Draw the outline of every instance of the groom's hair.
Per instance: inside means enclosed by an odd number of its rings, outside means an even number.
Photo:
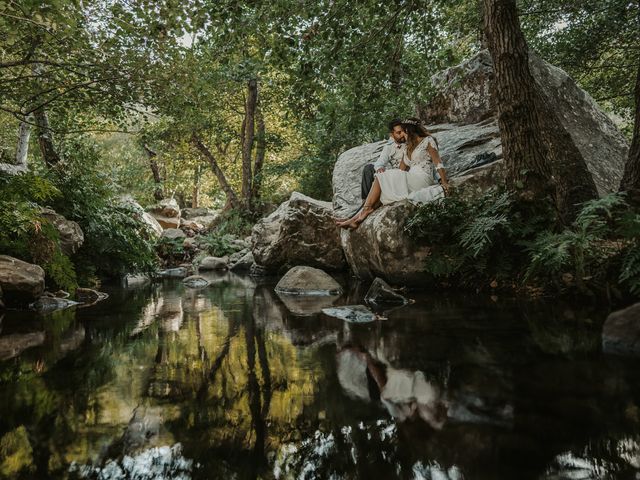
[[[399,118],[395,118],[388,123],[388,126],[389,132],[393,132],[394,128],[397,126],[402,124],[402,120]]]

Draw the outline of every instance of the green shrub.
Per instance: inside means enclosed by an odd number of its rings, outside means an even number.
[[[204,246],[208,254],[217,257],[223,257],[234,253],[239,249],[232,244],[233,235],[227,234],[221,234],[217,231],[210,233],[202,238],[200,242],[201,246]]]

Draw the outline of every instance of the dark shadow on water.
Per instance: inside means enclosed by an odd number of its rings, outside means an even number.
[[[594,307],[469,296],[408,294],[416,303],[385,312],[386,320],[354,325],[319,313],[320,304],[283,302],[273,291],[274,279],[260,282],[231,274],[211,274],[212,286],[197,290],[185,288],[180,281],[168,281],[138,289],[108,288],[109,299],[91,307],[38,316],[27,312],[7,312],[2,320],[0,346],[0,478],[130,478],[160,467],[165,478],[223,479],[324,478],[560,479],[565,478],[634,478],[640,471],[640,372],[635,361],[601,354],[600,330],[607,312]],[[333,305],[362,304],[367,285],[353,285],[342,298],[328,300]]]

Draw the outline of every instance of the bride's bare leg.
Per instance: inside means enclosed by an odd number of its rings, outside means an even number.
[[[356,229],[362,221],[375,210],[380,199],[381,193],[381,188],[378,179],[376,178],[366,199],[362,211],[358,215],[347,222],[342,222],[339,226],[346,228]]]

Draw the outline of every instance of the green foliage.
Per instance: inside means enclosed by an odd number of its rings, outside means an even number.
[[[2,195],[0,201],[0,252],[39,265],[44,269],[49,283],[54,287],[73,293],[77,287],[76,273],[73,263],[61,250],[59,233],[50,221],[41,215],[42,208],[37,202],[44,203],[59,198],[62,193],[49,180],[32,173],[22,175],[10,176],[0,176],[0,191]]]
[[[161,258],[166,258],[171,263],[175,263],[176,259],[184,260],[185,252],[184,245],[184,238],[169,238],[162,236],[156,244],[156,251]]]
[[[412,236],[421,240],[432,248],[426,262],[426,271],[438,279],[458,282],[465,285],[481,284],[495,278],[509,278],[518,262],[522,261],[521,256],[511,257],[505,254],[516,240],[516,235],[522,215],[517,209],[509,193],[492,189],[479,198],[469,198],[456,195],[422,205],[409,220],[405,228]]]
[[[201,245],[205,247],[206,250],[211,256],[222,257],[235,253],[238,249],[232,243],[233,235],[227,234],[221,234],[216,231],[209,234],[202,238]]]

